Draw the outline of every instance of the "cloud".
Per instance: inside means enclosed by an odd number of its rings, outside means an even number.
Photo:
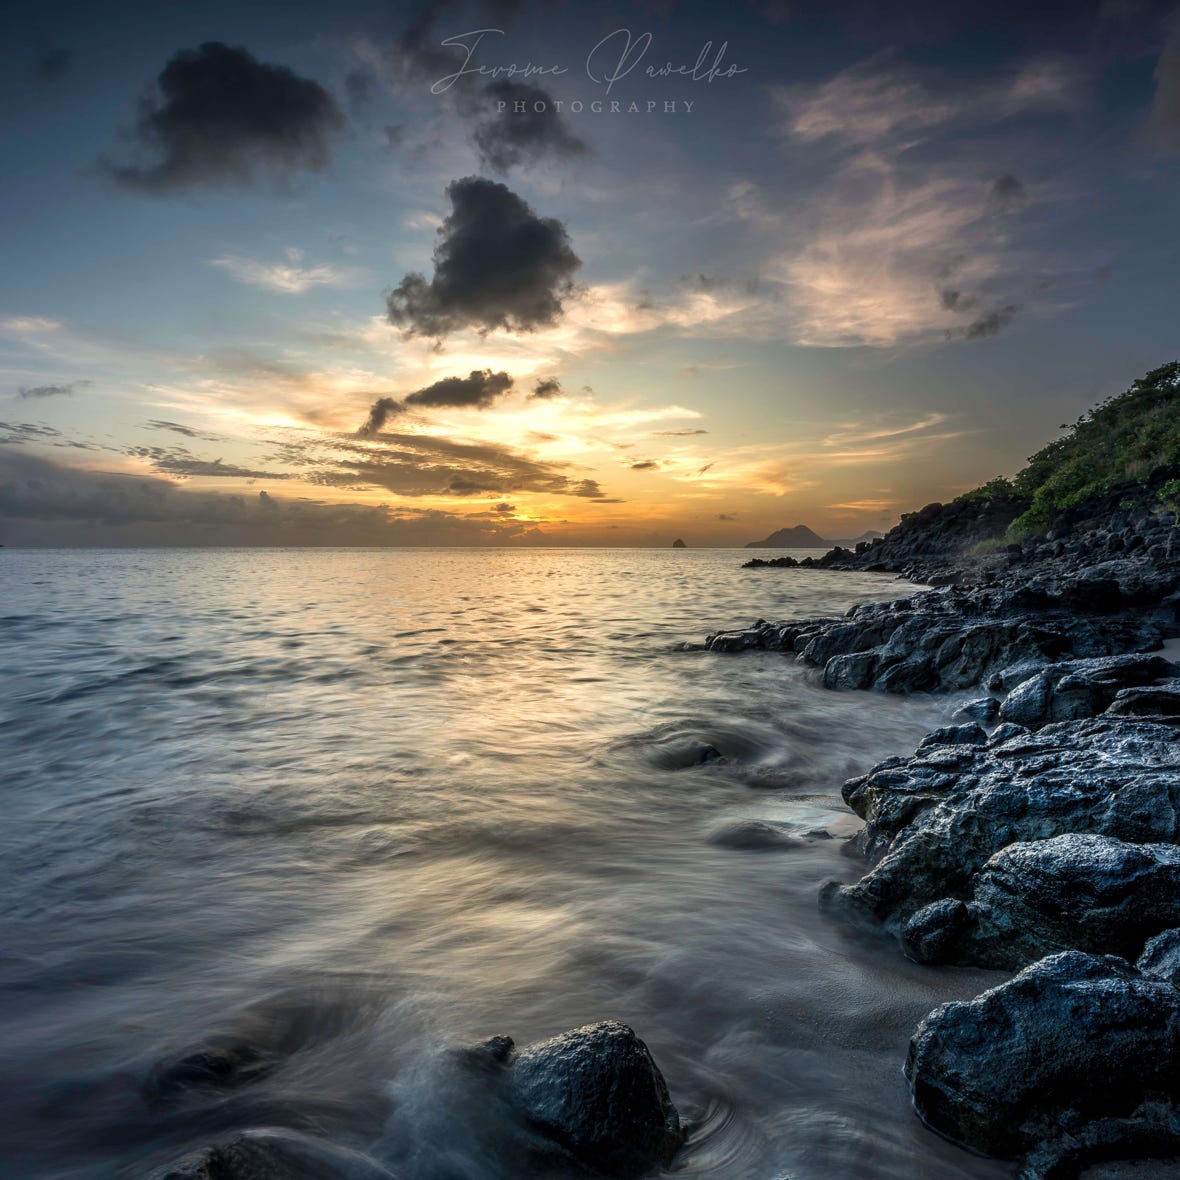
[[[154,470],[162,474],[176,475],[186,478],[197,476],[221,478],[286,480],[293,477],[288,473],[250,469],[223,462],[220,458],[213,460],[201,460],[183,447],[174,448],[135,446],[126,449],[125,453],[131,456],[149,460]]]
[[[1147,124],[1147,142],[1160,154],[1180,154],[1180,14],[1172,19],[1172,33],[1159,58],[1155,72],[1156,89]]]
[[[556,110],[552,96],[539,86],[501,80],[490,83],[484,90],[482,101],[488,113],[476,123],[472,132],[472,140],[485,166],[503,174],[520,165],[533,164],[547,157],[565,159],[587,154],[587,144],[575,134],[562,114]]]
[[[302,294],[318,285],[339,288],[348,286],[356,280],[358,274],[354,269],[324,265],[306,267],[302,265],[302,252],[291,247],[287,252],[287,263],[268,264],[257,260],[238,256],[226,256],[209,260],[209,265],[223,269],[239,282],[262,287],[273,292],[289,294]]]
[[[672,437],[687,437],[708,434],[706,429],[696,429],[674,430],[652,432],[653,436]]]
[[[970,341],[993,338],[1005,330],[1017,316],[1021,307],[1016,304],[1007,304],[987,312],[962,329],[948,331],[948,337],[957,336]]]
[[[1077,110],[1086,100],[1086,77],[1081,67],[1066,58],[1033,57],[997,78],[951,84],[944,76],[921,71],[880,54],[838,73],[819,85],[780,87],[774,92],[783,115],[783,130],[794,152],[821,156],[823,173],[804,207],[817,212],[791,227],[780,217],[775,224],[795,241],[768,270],[769,277],[784,283],[794,342],[813,347],[891,347],[918,339],[982,339],[1006,327],[1033,284],[1052,263],[1016,239],[1017,226],[996,214],[1014,213],[1030,199],[1026,184],[1009,171],[981,187],[976,150],[966,156],[961,145],[1002,120]],[[954,322],[968,311],[978,317],[964,329]]]
[[[733,522],[738,520],[739,518],[735,515],[723,513],[718,513],[715,518],[719,521]]]
[[[538,379],[530,398],[547,399],[561,395],[563,391],[559,380],[556,376]]]
[[[343,118],[332,96],[315,81],[299,76],[286,67],[261,63],[244,49],[207,41],[197,49],[178,52],[158,75],[158,95],[146,101],[129,135],[147,162],[121,163],[102,160],[105,171],[123,186],[158,194],[196,186],[250,185],[263,172],[280,184],[302,169],[318,173],[328,164],[331,136],[343,127]]]
[[[636,471],[658,469],[659,465],[657,461],[650,459],[646,459],[629,464],[630,469]]]
[[[434,274],[428,282],[421,273],[408,273],[387,297],[387,318],[407,335],[440,339],[457,330],[470,326],[484,333],[497,329],[525,333],[555,324],[564,312],[563,302],[573,291],[572,275],[582,263],[574,253],[564,225],[556,219],[538,217],[524,200],[505,186],[476,176],[453,181],[445,190],[453,208],[439,231],[439,240],[433,254]]]
[[[380,545],[501,544],[544,540],[538,530],[507,515],[485,513],[467,516],[431,509],[336,503],[307,499],[280,499],[263,491],[254,496],[184,489],[165,479],[67,468],[26,453],[0,453],[0,516],[5,519],[6,536],[19,544],[288,545]]]
[[[423,433],[384,431],[370,443],[368,437],[304,440],[281,448],[278,457],[283,463],[311,468],[305,477],[315,484],[338,487],[379,487],[405,497],[466,497],[484,495],[500,498],[516,493],[530,492],[597,500],[605,495],[597,481],[578,477],[569,463],[543,460],[502,444],[469,442]]]
[[[189,426],[165,420],[150,420],[143,425],[148,429],[169,431],[193,439],[216,442],[225,441],[224,436],[203,432]]]
[[[513,378],[505,372],[494,373],[487,369],[472,371],[468,377],[451,377],[442,379],[409,395],[402,401],[389,397],[382,397],[373,404],[367,419],[357,432],[362,437],[371,437],[380,432],[389,418],[413,407],[438,408],[442,407],[482,409],[494,403],[513,386]]]
[[[956,84],[953,89],[923,77],[908,66],[895,64],[888,54],[879,54],[843,70],[817,86],[774,86],[771,93],[784,117],[784,131],[797,142],[810,143],[826,140],[847,146],[881,146],[885,141],[911,143],[956,123],[988,124],[1026,113],[1075,109],[1083,99],[1084,77],[1076,66],[1062,58],[1029,59],[1008,76],[973,85]]]
[[[91,386],[93,381],[86,379],[62,384],[49,384],[38,386],[21,386],[16,396],[21,399],[41,399],[62,396],[72,396],[76,390]]]

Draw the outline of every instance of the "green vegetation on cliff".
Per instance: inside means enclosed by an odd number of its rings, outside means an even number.
[[[1177,498],[1180,482],[1168,476],[1180,475],[1180,361],[1172,361],[1137,379],[1125,393],[1109,398],[1077,421],[1068,432],[1030,457],[1028,464],[1013,480],[995,479],[959,499],[983,507],[1000,502],[1026,505],[1009,527],[1008,536],[1014,539],[1044,531],[1058,515],[1124,491],[1129,502],[1140,504],[1149,485],[1163,485],[1150,497],[1167,503]]]

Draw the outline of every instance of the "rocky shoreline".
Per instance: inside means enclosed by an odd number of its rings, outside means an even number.
[[[868,868],[854,885],[825,885],[820,905],[831,917],[879,930],[920,964],[980,966],[1019,973],[970,1003],[947,1004],[930,1013],[914,1033],[905,1069],[917,1115],[937,1133],[982,1154],[1021,1160],[1021,1180],[1057,1180],[1078,1175],[1096,1161],[1180,1158],[1180,666],[1158,653],[1165,640],[1180,635],[1180,528],[1172,512],[1093,505],[1087,517],[1059,520],[1046,536],[1011,545],[964,543],[976,528],[995,531],[996,520],[967,520],[959,503],[927,507],[879,542],[810,559],[747,563],[762,566],[891,571],[934,588],[897,601],[856,607],[842,618],[790,620],[711,634],[705,642],[711,652],[780,651],[815,669],[828,689],[903,693],[982,690],[909,756],[889,758],[843,786],[843,798],[866,824],[848,847]]]

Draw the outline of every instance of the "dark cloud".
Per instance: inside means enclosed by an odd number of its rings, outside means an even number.
[[[244,49],[208,41],[195,50],[177,52],[158,77],[159,94],[145,103],[130,136],[148,162],[123,164],[102,161],[106,170],[117,182],[140,190],[162,193],[190,186],[252,183],[261,171],[280,183],[299,170],[321,171],[328,163],[330,138],[344,122],[334,99],[315,81],[298,76],[288,68],[259,62]]]
[[[314,484],[341,487],[380,487],[399,495],[412,497],[429,496],[460,497],[483,494],[503,497],[524,491],[599,500],[604,494],[597,481],[572,477],[569,464],[543,461],[504,446],[468,443],[426,434],[381,432],[378,446],[343,437],[328,441],[287,444],[280,448],[277,458],[281,463],[310,468],[305,477]]]
[[[493,403],[513,386],[513,378],[504,371],[496,373],[486,369],[472,371],[467,378],[455,377],[444,378],[408,396],[405,400],[408,406],[482,408]]]
[[[439,230],[439,240],[433,254],[434,274],[429,282],[420,273],[409,273],[387,297],[388,319],[408,336],[418,335],[438,339],[464,327],[474,327],[485,333],[499,328],[516,332],[529,332],[556,322],[563,312],[563,300],[573,292],[572,275],[582,263],[574,253],[564,225],[556,219],[538,217],[524,200],[504,185],[476,176],[453,181],[446,190],[453,209]]]
[[[630,464],[630,469],[635,471],[656,469],[660,466],[657,461],[650,459],[644,459]]]
[[[33,75],[38,81],[47,82],[52,82],[62,77],[72,69],[74,62],[74,54],[72,50],[58,47],[50,49],[40,54],[34,66]]]
[[[165,479],[72,469],[23,452],[0,453],[0,513],[9,543],[44,545],[378,545],[499,544],[545,540],[536,528],[501,514],[468,517],[436,510],[333,503],[310,499],[280,499],[264,492],[251,496],[184,489]]]
[[[166,420],[150,420],[143,425],[148,429],[169,431],[189,438],[215,442],[224,441],[224,436],[203,432],[183,424],[176,423]]]
[[[392,151],[401,146],[404,142],[407,134],[405,126],[400,124],[391,124],[384,127],[384,132],[387,148]]]
[[[532,398],[545,399],[560,395],[563,391],[560,381],[556,376],[538,379],[531,396]]]
[[[185,477],[204,476],[223,478],[274,479],[281,480],[291,478],[290,474],[245,468],[225,463],[220,459],[208,460],[199,458],[183,447],[134,446],[126,449],[125,453],[130,456],[149,460],[154,470],[160,473]]]
[[[493,506],[493,511],[499,515],[508,516],[514,515],[516,511],[516,506],[506,502],[501,502]]]
[[[717,521],[733,522],[739,519],[737,516],[720,512],[716,517]]]
[[[62,396],[72,396],[76,390],[88,387],[94,384],[89,380],[79,380],[74,382],[59,384],[50,384],[38,386],[21,386],[18,390],[17,397],[21,399],[41,399]]]
[[[31,442],[51,442],[62,438],[61,432],[46,425],[26,423],[11,423],[0,421],[0,444],[7,445],[20,445]]]
[[[546,157],[570,158],[586,154],[588,149],[584,141],[575,134],[563,115],[555,109],[553,96],[538,86],[503,80],[491,83],[484,89],[482,100],[486,113],[476,124],[472,133],[472,140],[485,167],[504,174],[514,167],[536,163]]]
[[[362,437],[371,437],[380,432],[390,417],[414,407],[486,408],[506,393],[513,385],[513,378],[505,372],[494,373],[490,370],[474,370],[466,377],[451,377],[442,379],[409,395],[402,401],[388,396],[380,398],[371,407],[368,418],[357,432]]]
[[[993,182],[989,190],[989,200],[1002,212],[1011,212],[1021,207],[1028,199],[1027,191],[1024,185],[1017,177],[1009,173],[1001,176]]]
[[[375,401],[371,407],[366,421],[357,431],[358,436],[365,437],[370,437],[380,432],[384,427],[389,418],[405,411],[404,401],[391,397],[383,397]]]
[[[993,338],[1001,333],[1013,322],[1020,310],[1020,306],[1016,304],[1008,304],[983,314],[962,329],[947,332],[948,339],[956,336],[969,341]]]
[[[697,428],[697,429],[672,430],[652,432],[654,437],[685,437],[701,435],[705,435],[709,432],[704,429]]]

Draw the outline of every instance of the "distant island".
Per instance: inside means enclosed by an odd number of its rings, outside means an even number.
[[[673,541],[671,548],[676,549],[683,549],[687,548],[685,541],[680,537]]]
[[[809,527],[800,523],[792,527],[785,527],[774,532],[766,539],[747,543],[744,548],[821,548],[828,549],[838,546],[849,548],[863,541],[869,541],[882,537],[882,533],[870,529],[856,538],[833,540],[822,538]]]

